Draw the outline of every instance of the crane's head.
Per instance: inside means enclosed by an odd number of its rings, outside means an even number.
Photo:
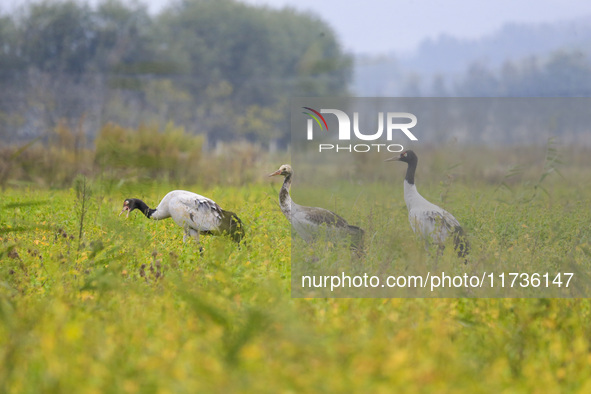
[[[409,150],[402,152],[399,157],[396,157],[396,156],[386,160],[384,161],[400,161],[408,163],[414,162],[418,162],[418,158],[416,154],[412,150]]]
[[[129,213],[135,209],[139,208],[138,203],[139,200],[134,198],[130,198],[125,200],[123,204],[123,208],[119,215],[119,216],[124,213],[122,212],[127,212],[126,215],[126,219],[129,215]]]
[[[282,164],[278,170],[268,175],[269,177],[278,175],[287,176],[285,177],[292,175],[293,173],[291,166],[287,164]]]

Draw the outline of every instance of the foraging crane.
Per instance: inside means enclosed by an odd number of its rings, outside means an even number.
[[[270,174],[269,177],[273,176],[280,175],[285,177],[279,196],[280,208],[287,219],[296,231],[305,241],[309,242],[318,236],[321,228],[324,224],[330,235],[338,238],[351,237],[351,248],[360,251],[363,249],[363,242],[364,230],[356,226],[349,225],[346,220],[337,214],[323,208],[302,206],[293,202],[289,194],[293,175],[293,171],[290,165],[284,164],[276,171]]]
[[[401,153],[399,157],[393,157],[385,161],[401,161],[408,164],[407,170],[404,182],[404,198],[409,214],[409,219],[411,227],[414,233],[420,235],[425,241],[425,246],[428,248],[430,240],[438,245],[440,250],[444,250],[444,243],[448,236],[452,235],[454,240],[454,247],[457,252],[459,258],[465,258],[469,251],[469,245],[464,235],[464,232],[459,222],[453,215],[436,205],[428,201],[418,193],[415,183],[414,178],[418,160],[417,156],[411,149]]]
[[[182,241],[186,241],[187,236],[192,236],[199,244],[199,234],[212,234],[216,235],[227,233],[236,242],[240,242],[244,234],[241,221],[235,213],[223,210],[219,205],[209,198],[185,190],[176,190],[168,193],[156,208],[152,209],[140,199],[134,198],[129,198],[124,201],[122,210],[119,215],[127,211],[126,218],[133,209],[139,209],[148,219],[160,220],[172,217],[176,224],[184,228],[185,233]]]

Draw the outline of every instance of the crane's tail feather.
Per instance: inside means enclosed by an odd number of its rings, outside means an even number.
[[[222,210],[222,222],[220,226],[220,230],[227,233],[235,242],[239,243],[245,235],[245,233],[242,222],[239,218],[234,212]]]
[[[470,251],[470,245],[466,236],[463,230],[460,226],[456,226],[453,231],[454,247],[457,253],[458,257],[465,259]],[[467,259],[463,262],[467,264]]]
[[[364,230],[358,226],[348,225],[348,231],[351,236],[351,249],[355,250],[359,254],[363,254],[364,246]]]

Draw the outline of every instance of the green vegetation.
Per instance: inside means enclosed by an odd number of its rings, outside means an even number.
[[[71,189],[57,190],[9,184],[1,196],[0,217],[0,380],[6,392],[390,392],[394,390],[413,392],[587,392],[591,387],[591,302],[580,299],[291,299],[290,230],[276,203],[280,182],[264,178],[286,158],[264,158],[257,178],[241,187],[159,183],[76,178]],[[443,205],[461,220],[473,242],[472,265],[519,260],[529,271],[542,261],[590,263],[591,245],[588,151],[562,151],[561,177],[553,173],[542,178],[549,165],[543,149],[491,151],[482,149],[467,153],[424,153],[419,177],[422,194]],[[209,196],[225,208],[235,211],[246,224],[247,236],[242,246],[220,237],[202,237],[205,252],[201,257],[192,243],[182,244],[182,230],[170,220],[154,222],[135,211],[128,219],[118,216],[124,198],[136,196],[153,205],[168,191],[179,186]],[[367,178],[366,191],[390,192],[390,205],[373,208],[399,225],[390,236],[395,252],[389,260],[392,267],[430,258],[409,231],[402,195],[402,169],[390,166]],[[302,189],[295,197],[301,204],[334,206]],[[354,214],[348,221],[365,226],[368,232],[379,230],[380,224]],[[380,242],[370,243],[369,254],[380,255]],[[502,167],[485,166],[495,154]]]
[[[295,169],[294,201],[332,209],[367,231],[366,259],[356,260],[346,248],[313,250],[292,235],[277,205],[278,180],[267,180],[266,175],[288,160],[285,153],[267,153],[288,143],[288,97],[345,96],[352,60],[343,51],[330,27],[315,15],[248,5],[233,0],[175,2],[154,16],[136,3],[108,0],[92,5],[69,0],[26,3],[13,15],[0,15],[0,188],[0,392],[31,393],[123,392],[127,393],[264,392],[587,392],[591,390],[591,303],[586,299],[384,299],[292,298],[292,246],[309,266],[327,264],[359,274],[368,268],[386,273],[413,265],[431,267],[435,261],[411,233],[402,196],[403,168],[383,164],[383,157],[361,155],[327,169],[339,182],[329,182],[310,160]],[[417,182],[424,197],[447,208],[462,222],[473,246],[468,267],[460,266],[449,247],[437,263],[451,273],[518,266],[523,272],[576,270],[579,295],[586,293],[591,252],[589,151],[582,148],[560,150],[550,144],[548,148],[424,148]],[[125,198],[138,197],[153,207],[171,189],[188,189],[212,198],[224,208],[237,213],[246,227],[245,241],[239,245],[223,237],[202,237],[203,255],[193,243],[182,243],[182,230],[170,220],[155,222],[134,211],[129,218],[118,216]],[[564,66],[579,71],[567,86],[586,88],[587,64],[567,54],[547,64],[537,81],[544,81]],[[480,89],[489,76],[484,70],[472,69],[470,80],[457,88],[463,92],[500,90]],[[506,72],[523,82],[513,85],[528,91],[528,67]],[[343,196],[354,196],[359,208]]]
[[[125,128],[110,122],[103,126],[95,141],[96,149],[86,148],[84,134],[80,127],[71,128],[61,121],[57,127],[47,133],[47,142],[43,145],[38,139],[19,146],[0,147],[0,187],[5,188],[7,184],[46,186],[57,188],[68,187],[79,173],[111,183],[165,181],[175,184],[183,183],[207,185],[243,185],[257,178],[267,169],[261,168],[261,146],[243,142],[224,145],[224,155],[214,153],[202,154],[204,139],[202,135],[193,135],[186,132],[184,128],[168,123],[162,131],[154,125],[140,125],[137,129]]]
[[[132,173],[142,173],[151,178],[164,178],[175,179],[186,182],[197,174],[197,167],[191,163],[197,163],[201,155],[203,140],[203,136],[194,136],[186,134],[183,128],[168,124],[162,133],[155,127],[140,126],[138,130],[131,130],[112,124],[108,124],[101,129],[96,141],[96,150],[95,161],[103,171],[108,170],[125,170]]]
[[[328,208],[343,215],[350,224],[361,226],[366,232],[367,251],[362,263],[342,249],[339,254],[331,250],[312,251],[301,243],[295,243],[294,253],[302,263],[292,267],[293,285],[296,290],[301,284],[300,275],[373,275],[380,277],[382,285],[389,275],[420,275],[424,278],[436,271],[454,276],[466,274],[481,278],[484,272],[496,275],[496,285],[491,288],[488,281],[481,287],[474,289],[464,287],[417,291],[409,288],[341,288],[334,292],[324,288],[302,289],[295,293],[299,296],[416,296],[461,297],[468,296],[493,297],[585,297],[591,294],[589,273],[591,269],[588,244],[591,239],[591,211],[585,209],[591,197],[587,185],[591,179],[587,171],[586,150],[560,148],[551,140],[546,147],[491,149],[474,147],[463,150],[448,146],[435,150],[419,149],[421,161],[416,179],[418,189],[423,196],[452,213],[467,232],[473,251],[468,257],[468,266],[461,265],[450,244],[442,256],[436,257],[435,249],[428,254],[410,230],[406,205],[403,196],[403,181],[406,167],[396,162],[384,163],[384,159],[393,155],[356,155],[353,161],[349,155],[333,155],[329,164],[315,162],[312,156],[294,154],[295,179],[292,196],[297,203]],[[569,290],[563,286],[518,286],[501,288],[498,274],[520,273],[544,275],[548,271],[549,283],[560,273],[575,273]]]
[[[288,144],[289,134],[284,125],[289,122],[288,97],[301,96],[337,96],[346,94],[352,66],[351,58],[341,48],[331,27],[317,16],[287,8],[280,10],[228,0],[207,1],[195,0],[172,2],[155,15],[150,15],[143,4],[118,0],[85,1],[71,0],[26,2],[12,14],[0,16],[0,139],[10,142],[22,142],[38,136],[42,137],[62,120],[70,126],[81,124],[91,143],[105,123],[112,122],[135,129],[144,124],[154,125],[163,130],[171,120],[191,134],[207,135],[207,143],[213,147],[217,141],[234,141],[238,139],[283,145]]]

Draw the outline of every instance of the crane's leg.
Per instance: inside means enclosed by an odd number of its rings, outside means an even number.
[[[199,238],[199,232],[196,230],[189,227],[187,227],[186,234],[185,236],[189,235],[190,236],[194,239],[199,248],[199,252],[201,256],[203,253],[203,249],[200,243]]]

